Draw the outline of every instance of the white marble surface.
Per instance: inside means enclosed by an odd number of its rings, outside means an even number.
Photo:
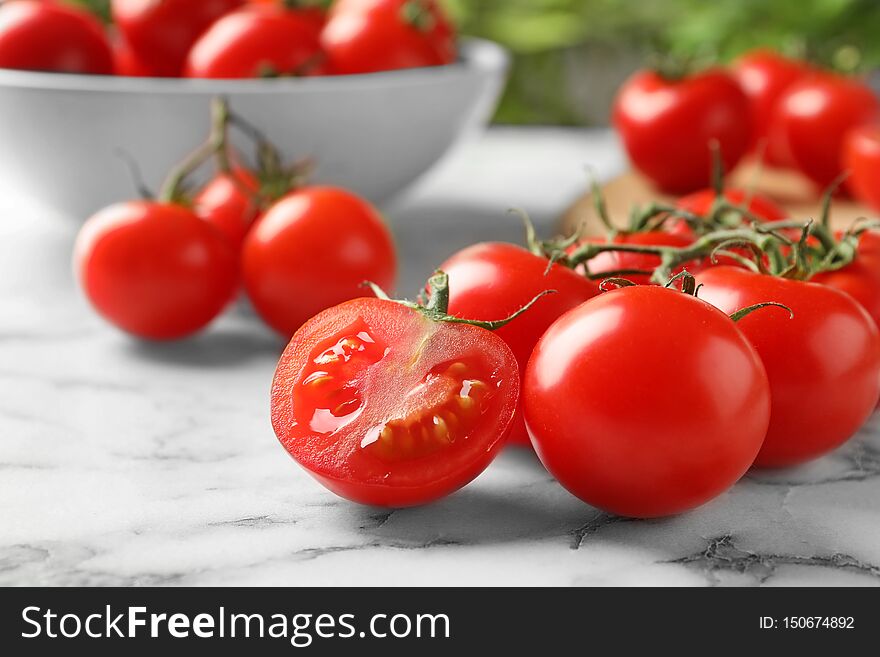
[[[0,192],[0,585],[306,584],[569,585],[644,584],[707,585],[880,584],[880,422],[876,422],[837,453],[804,468],[771,475],[749,476],[732,491],[696,512],[668,520],[637,522],[607,517],[564,492],[527,452],[506,452],[475,482],[444,501],[425,508],[391,512],[355,506],[332,496],[301,471],[277,444],[269,424],[267,393],[280,343],[242,309],[228,315],[201,337],[174,345],[140,345],[100,323],[77,295],[70,273],[69,252],[76,224],[18,200],[9,189]],[[483,238],[519,239],[519,226],[503,212],[512,204],[530,209],[544,227],[584,186],[583,164],[591,164],[606,176],[621,166],[621,157],[608,133],[498,130],[457,152],[406,198],[389,209],[404,261],[401,290],[412,292],[434,265],[460,245]]]

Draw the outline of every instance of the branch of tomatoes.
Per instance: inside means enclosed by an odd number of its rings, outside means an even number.
[[[256,208],[264,209],[288,193],[306,184],[313,168],[313,162],[307,158],[286,166],[276,146],[255,127],[230,109],[227,100],[218,96],[211,102],[211,128],[207,139],[171,170],[162,185],[158,197],[159,201],[191,204],[190,178],[209,161],[213,160],[219,173],[227,176],[247,198],[251,198]],[[252,140],[255,146],[257,166],[253,174],[257,182],[256,186],[247,183],[230,144],[229,129],[232,125]]]

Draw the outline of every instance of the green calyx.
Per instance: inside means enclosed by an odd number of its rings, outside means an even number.
[[[406,0],[401,7],[400,10],[403,21],[417,30],[423,32],[428,32],[436,26],[437,22],[433,9],[431,0]]]
[[[530,309],[541,297],[557,292],[553,290],[546,290],[537,295],[525,305],[509,316],[501,319],[488,321],[465,319],[448,314],[449,298],[449,285],[448,276],[445,272],[437,270],[428,281],[429,296],[424,303],[393,299],[375,283],[367,281],[363,284],[370,288],[378,298],[401,304],[418,312],[433,321],[460,324],[467,324],[493,331],[506,325]]]

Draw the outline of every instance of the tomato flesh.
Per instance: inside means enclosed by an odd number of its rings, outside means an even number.
[[[354,300],[329,309],[309,321],[294,335],[277,368],[272,393],[272,419],[276,434],[291,456],[334,493],[360,503],[396,507],[426,503],[455,491],[480,473],[500,449],[511,426],[518,398],[519,379],[514,355],[500,338],[480,328],[469,325],[438,323],[399,303],[372,298]]]
[[[495,331],[513,350],[521,375],[536,344],[543,333],[560,315],[598,294],[596,284],[574,271],[558,264],[548,268],[549,261],[513,244],[497,243],[483,243],[464,248],[439,266],[449,276],[450,286],[449,313],[459,317],[481,320],[496,320],[509,316],[527,304],[537,295],[547,290],[556,292],[540,299],[527,312]],[[527,447],[531,446],[519,408],[509,439],[510,443]]]

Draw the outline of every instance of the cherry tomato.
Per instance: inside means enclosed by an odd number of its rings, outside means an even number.
[[[870,122],[877,117],[880,104],[870,88],[860,81],[828,73],[811,75],[791,85],[779,101],[777,108],[779,125],[794,163],[798,169],[820,187],[824,188],[831,184],[843,171],[843,144],[847,132],[854,127]]]
[[[866,232],[860,237],[855,260],[850,264],[838,270],[821,273],[814,276],[812,282],[824,284],[845,292],[855,299],[868,313],[880,327],[880,233],[874,232]]]
[[[242,273],[247,293],[257,312],[270,326],[283,335],[290,336],[309,318],[323,310],[347,300],[367,295],[363,282],[371,281],[386,289],[393,285],[396,275],[396,259],[392,239],[378,212],[369,203],[349,192],[338,188],[315,186],[292,192],[268,209],[252,228],[245,239],[242,255]]]
[[[661,264],[661,258],[655,255],[626,252],[607,251],[599,254],[587,262],[589,273],[595,275],[608,274],[608,276],[616,276],[615,272],[628,270],[649,272],[644,274],[632,273],[619,274],[624,278],[638,284],[651,284],[651,272]],[[692,234],[678,234],[660,230],[631,233],[622,233],[615,235],[611,242],[615,244],[646,246],[660,246],[685,247],[691,244],[694,238]],[[701,263],[689,263],[685,266],[679,268],[673,273],[678,273],[684,269],[694,273],[701,267]],[[608,241],[600,238],[591,238],[588,242],[603,243]],[[598,279],[594,284],[598,286],[602,282]]]
[[[123,330],[143,338],[162,340],[185,337],[201,329],[217,316],[232,298],[237,285],[236,256],[221,235],[210,225],[182,206],[146,201],[132,201],[111,206],[99,212],[86,222],[78,235],[75,248],[75,266],[82,288],[95,309],[107,320]]]
[[[188,52],[200,35],[218,18],[244,4],[244,0],[111,0],[112,18],[134,54],[143,62],[147,62],[157,75],[171,77],[180,75]]]
[[[814,71],[805,61],[785,57],[771,50],[757,49],[745,54],[734,62],[732,72],[737,79],[750,101],[755,126],[751,149],[763,149],[763,161],[773,166],[786,167],[793,164],[785,142],[776,123],[775,114],[776,105],[788,87]]]
[[[847,187],[856,198],[876,211],[880,211],[880,127],[876,124],[868,124],[853,128],[847,133],[844,143],[844,157],[843,166],[849,173],[846,183]]]
[[[320,31],[326,23],[328,7],[332,4],[333,0],[295,0],[292,2],[289,0],[250,0],[250,4],[257,4],[283,6],[292,9],[296,9],[299,14],[311,22],[316,30]]]
[[[113,70],[113,57],[110,44],[99,21],[86,11],[63,5],[27,0],[18,0],[0,5],[0,67],[4,68],[86,74],[111,74]]]
[[[332,8],[322,36],[322,44],[328,57],[330,71],[335,74],[352,74],[449,64],[456,59],[455,32],[436,0],[340,0]]]
[[[718,144],[725,171],[731,171],[747,150],[752,132],[749,102],[734,78],[724,71],[712,69],[680,79],[666,79],[654,71],[639,71],[621,87],[614,102],[613,119],[633,166],[664,191],[681,195],[710,185],[712,172],[712,155],[710,146],[713,141]]]
[[[152,67],[135,54],[127,43],[121,41],[114,46],[114,71],[116,75],[130,77],[158,77]]]
[[[296,332],[282,356],[272,385],[272,422],[277,436],[290,455],[321,483],[336,494],[359,503],[395,507],[423,504],[454,492],[482,472],[502,446],[513,419],[520,389],[515,358],[502,339],[477,326],[433,321],[416,310],[393,301],[367,298],[347,302],[318,314]]]
[[[491,320],[511,315],[545,290],[555,290],[555,293],[541,298],[527,312],[495,331],[511,348],[516,358],[520,373],[523,372],[536,343],[552,322],[565,312],[594,296],[598,291],[596,285],[571,269],[555,264],[548,269],[548,261],[518,246],[502,243],[484,243],[468,247],[455,254],[439,267],[449,276],[450,286],[449,312],[456,316],[470,319]],[[509,439],[512,444],[531,446],[519,407]]]
[[[635,517],[655,517],[679,513],[700,505],[725,492],[749,469],[764,440],[770,413],[770,396],[766,373],[756,352],[730,319],[698,298],[658,286],[632,286],[603,294],[560,317],[540,340],[527,367],[523,384],[523,411],[536,452],[547,469],[567,489],[587,503],[614,514]]]
[[[743,207],[758,220],[765,222],[783,221],[788,217],[788,213],[776,203],[764,195],[737,188],[729,188],[724,190],[724,198],[730,203],[739,207]],[[705,189],[680,198],[675,203],[676,207],[698,216],[704,217],[710,214],[717,197],[716,192],[712,189]]]
[[[259,184],[253,174],[246,170],[240,168],[231,173],[220,173],[205,185],[194,199],[193,204],[197,215],[210,223],[224,235],[237,254],[241,248],[245,236],[259,215],[259,207],[253,195],[259,190]]]
[[[312,19],[295,9],[288,9],[280,5],[248,5],[219,19],[196,41],[189,54],[184,68],[186,77],[211,78],[248,78],[314,74],[322,71],[322,57],[320,53],[319,29]]]
[[[701,297],[727,313],[758,303],[772,301],[784,304],[793,311],[793,319],[782,309],[769,308],[752,313],[739,321],[737,325],[756,348],[766,368],[771,390],[771,419],[766,439],[754,464],[761,467],[780,467],[798,464],[825,454],[842,444],[860,428],[871,414],[880,396],[880,336],[876,325],[867,313],[852,297],[828,286],[762,275],[734,267],[720,267],[706,270],[697,276]]]

